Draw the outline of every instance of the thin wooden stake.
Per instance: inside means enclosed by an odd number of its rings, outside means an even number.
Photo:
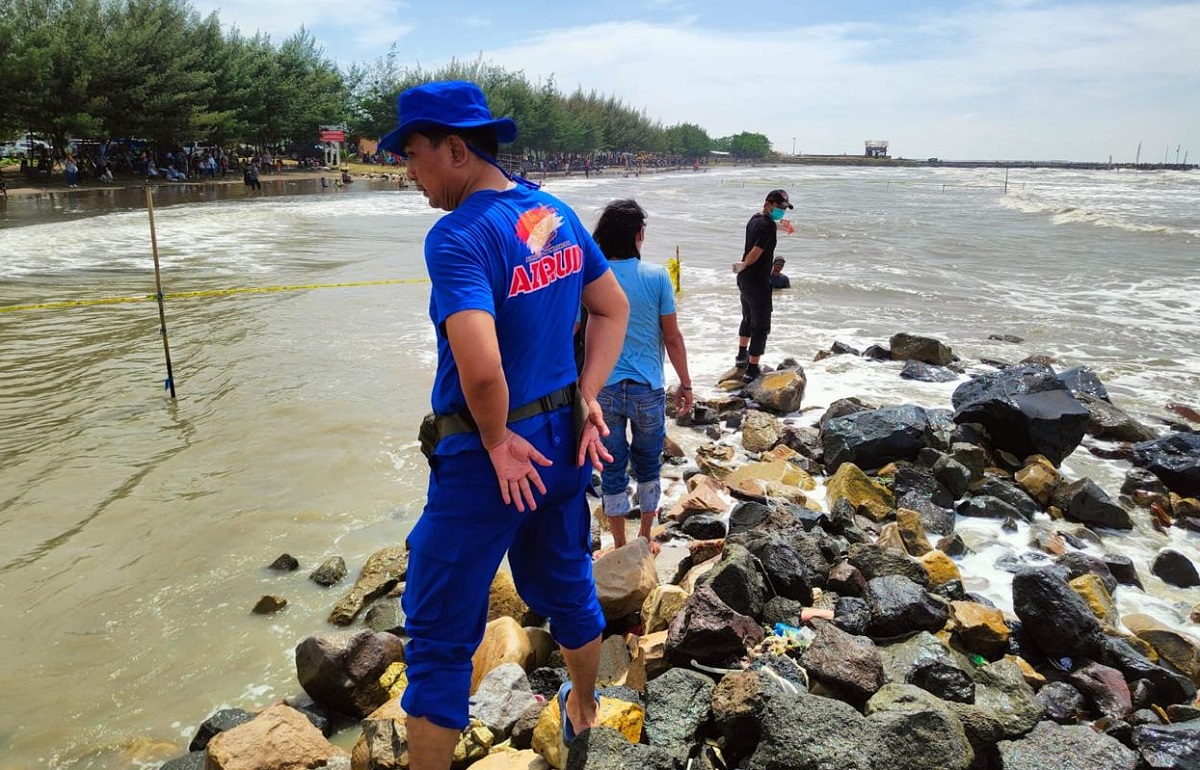
[[[146,186],[145,189],[150,228],[155,277],[156,293],[160,322],[160,331],[162,338],[167,370],[166,388],[169,389],[172,399],[176,399],[176,393],[165,318],[164,297],[161,284],[161,278],[154,219],[154,212],[151,186]]]

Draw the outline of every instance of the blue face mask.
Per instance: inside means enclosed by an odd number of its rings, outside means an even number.
[[[778,222],[782,220],[785,216],[786,210],[781,208],[775,208],[770,212],[770,216],[773,221]]]

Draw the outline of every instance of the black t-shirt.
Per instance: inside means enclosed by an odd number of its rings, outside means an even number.
[[[739,274],[739,279],[753,283],[768,284],[773,262],[777,239],[777,226],[773,220],[760,212],[752,216],[747,225],[745,246],[743,258],[756,246],[762,248],[762,253],[755,262]]]

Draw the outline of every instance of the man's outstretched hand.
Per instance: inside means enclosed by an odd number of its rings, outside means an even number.
[[[533,492],[534,488],[544,496],[546,489],[537,470],[538,465],[545,467],[554,464],[522,437],[507,429],[505,437],[500,443],[486,448],[497,476],[504,504],[514,504],[519,512],[524,512],[527,506],[529,510],[536,510],[537,506]]]
[[[603,418],[603,412],[598,402],[590,398],[586,402],[588,409],[588,418],[582,431],[576,466],[581,468],[588,459],[597,471],[603,471],[603,462],[611,462],[613,458],[604,446],[602,438],[608,436],[610,432]]]

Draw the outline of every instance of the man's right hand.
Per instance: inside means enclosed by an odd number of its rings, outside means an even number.
[[[505,504],[514,504],[519,512],[524,512],[527,505],[530,511],[536,510],[537,506],[533,493],[534,488],[544,496],[546,489],[535,466],[539,465],[546,467],[554,464],[522,437],[507,429],[504,439],[497,444],[486,448],[494,468],[500,487],[502,498]]]

